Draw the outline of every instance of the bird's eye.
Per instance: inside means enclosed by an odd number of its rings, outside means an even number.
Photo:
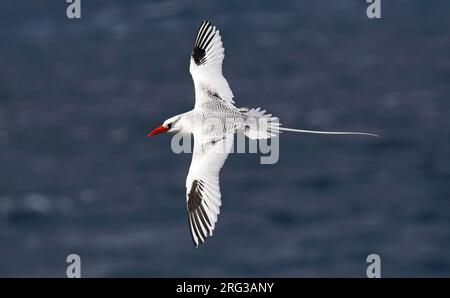
[[[171,129],[172,125],[172,123],[168,123],[167,125],[168,129]]]

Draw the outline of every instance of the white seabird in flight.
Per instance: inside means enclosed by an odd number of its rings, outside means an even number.
[[[212,236],[220,212],[221,200],[221,194],[219,184],[219,173],[231,149],[235,133],[241,129],[249,139],[266,139],[276,136],[282,131],[321,134],[378,136],[374,134],[357,132],[316,131],[286,128],[281,126],[277,118],[259,109],[237,108],[233,99],[233,94],[227,81],[222,74],[222,64],[224,57],[224,49],[219,30],[208,21],[203,21],[198,31],[190,60],[190,72],[192,76],[195,88],[195,105],[192,110],[175,116],[168,119],[159,127],[150,132],[148,136],[153,136],[164,132],[190,134],[194,135],[194,148],[192,160],[186,182],[186,195],[188,216],[191,235],[196,246],[203,243],[208,236]],[[211,125],[210,119],[219,120],[220,125]]]

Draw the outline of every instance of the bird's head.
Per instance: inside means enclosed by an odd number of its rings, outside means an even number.
[[[148,134],[149,137],[162,133],[166,132],[167,133],[175,133],[179,132],[182,128],[180,118],[181,120],[181,115],[178,115],[165,120],[163,124],[152,131]]]

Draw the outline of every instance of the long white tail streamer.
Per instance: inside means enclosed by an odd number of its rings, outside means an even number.
[[[310,130],[296,129],[281,127],[279,127],[278,130],[281,131],[297,132],[302,133],[317,134],[336,135],[363,135],[367,136],[378,137],[379,139],[380,136],[376,134],[360,132],[355,132],[335,131],[318,131]]]

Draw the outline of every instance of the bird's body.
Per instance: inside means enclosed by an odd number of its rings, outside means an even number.
[[[196,38],[190,62],[190,72],[193,78],[195,90],[195,106],[191,111],[169,118],[159,127],[148,134],[152,136],[164,132],[190,134],[194,135],[194,148],[192,160],[186,182],[186,195],[189,224],[192,237],[196,246],[204,242],[207,237],[211,236],[218,218],[222,201],[219,183],[219,173],[232,147],[235,133],[240,130],[251,139],[266,139],[276,136],[282,131],[289,131],[326,134],[355,134],[377,136],[373,134],[349,132],[327,132],[292,129],[282,127],[277,118],[259,109],[237,108],[233,99],[233,94],[227,82],[222,73],[222,64],[224,57],[224,50],[218,29],[205,20],[201,25]]]
[[[217,138],[221,138],[229,134],[233,134],[239,130],[245,129],[246,126],[251,127],[252,123],[254,120],[254,114],[250,113],[249,116],[249,110],[244,108],[239,109],[235,107],[228,106],[218,101],[211,101],[194,108],[194,109],[181,115],[180,122],[182,128],[179,132],[186,134],[190,134],[207,136],[212,139]],[[275,121],[276,117],[272,117],[273,121]],[[257,138],[263,138],[261,136]]]

